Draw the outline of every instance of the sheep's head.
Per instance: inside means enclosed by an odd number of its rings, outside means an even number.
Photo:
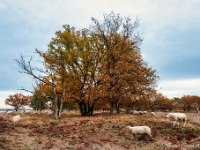
[[[126,126],[125,129],[130,129],[131,126]]]
[[[132,126],[126,126],[125,128],[125,132],[128,133],[130,132],[130,127]]]
[[[125,129],[127,131],[129,131],[131,128],[131,126],[126,126]]]
[[[169,118],[170,118],[172,114],[170,113],[168,113],[166,117]]]

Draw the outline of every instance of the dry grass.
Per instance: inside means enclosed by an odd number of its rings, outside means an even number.
[[[33,115],[23,114],[22,119],[14,128],[10,118],[0,116],[0,149],[13,150],[38,150],[42,149],[59,150],[94,150],[122,150],[145,149],[147,150],[152,149],[156,150],[165,149],[200,149],[200,121],[197,114],[186,114],[191,117],[186,127],[179,126],[173,127],[171,123],[165,118],[166,114],[164,113],[158,113],[156,116],[146,115],[139,116],[135,115],[129,115],[123,114],[111,116],[107,114],[99,114],[92,117],[80,117],[79,114],[64,114],[61,120],[57,121],[52,117],[45,115]],[[144,135],[139,136],[134,139],[130,133],[126,132],[125,127],[128,125],[147,125],[152,128],[153,141]]]

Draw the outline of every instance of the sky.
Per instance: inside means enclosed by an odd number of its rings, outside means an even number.
[[[27,89],[31,89],[34,83],[33,79],[27,75],[19,73],[19,68],[14,60],[19,58],[22,54],[27,58],[33,56],[34,62],[38,60],[34,53],[35,48],[45,51],[48,44],[55,35],[56,31],[61,30],[64,24],[69,24],[79,29],[87,27],[91,24],[91,17],[101,20],[103,15],[111,12],[118,13],[123,17],[130,17],[133,21],[137,17],[140,21],[139,30],[144,40],[141,46],[141,50],[143,58],[149,65],[156,70],[160,78],[158,82],[158,91],[169,97],[180,97],[184,95],[200,95],[200,44],[199,40],[200,34],[200,1],[198,0],[150,0],[55,0],[1,0],[0,3],[0,108],[5,107],[4,102],[5,98],[14,93],[25,92],[18,90],[22,87]]]

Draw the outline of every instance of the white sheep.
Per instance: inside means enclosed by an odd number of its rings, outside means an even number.
[[[53,111],[49,109],[43,109],[41,112],[41,113],[51,115],[53,114]]]
[[[14,115],[12,119],[13,121],[15,127],[16,121],[17,123],[20,119],[21,121],[21,119],[20,115],[15,115],[15,117]]]
[[[130,127],[132,126],[127,126],[126,128],[127,130],[128,128],[129,132],[130,130],[133,135],[133,137],[137,135],[147,134],[148,135],[152,138],[151,132],[151,128],[147,126],[136,126]]]
[[[138,115],[139,113],[139,112],[135,110],[131,110],[130,113],[133,114]]]
[[[39,114],[39,111],[32,110],[30,113],[31,114]]]
[[[151,115],[154,116],[155,116],[155,112],[151,112]]]
[[[141,116],[143,113],[143,111],[138,111],[138,112]]]
[[[183,113],[168,113],[167,116],[167,118],[171,118],[173,121],[173,126],[175,126],[176,122],[180,120],[180,121],[184,121],[184,125],[183,126],[185,127],[187,119],[187,116]],[[178,124],[179,126],[179,123]]]
[[[127,109],[122,108],[120,108],[120,112],[124,112],[125,114],[126,110]]]
[[[143,111],[142,110],[143,114],[147,114],[147,111]]]
[[[13,113],[13,111],[6,111],[6,114],[9,115]]]

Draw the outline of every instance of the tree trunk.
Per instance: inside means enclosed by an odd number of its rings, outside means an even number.
[[[61,100],[59,108],[58,118],[60,119],[62,114],[63,102],[63,100]]]
[[[126,113],[127,115],[130,111],[130,108],[128,107],[126,107]]]
[[[90,112],[90,116],[92,116],[93,115],[94,107],[91,107],[89,111]]]
[[[15,109],[16,113],[18,110],[18,108],[16,106]]]
[[[59,118],[58,111],[59,113],[58,108],[56,103],[56,105],[54,115],[55,119],[58,120]]]
[[[117,113],[118,115],[120,112],[119,105],[118,101],[115,105]]]
[[[89,103],[83,102],[79,102],[78,105],[79,105],[79,109],[81,114],[81,116],[92,116],[93,114],[94,108],[93,104],[91,107]]]
[[[110,114],[111,116],[114,112],[114,106],[115,106],[114,102],[111,102],[110,105]]]
[[[63,88],[62,93],[62,97],[59,108],[59,112],[58,117],[61,118],[62,111],[63,107],[63,104],[65,100],[66,94],[65,82],[64,78],[62,81],[62,86]]]
[[[58,97],[56,92],[56,88],[54,83],[54,79],[52,82],[53,82],[53,87],[52,85],[53,89],[54,97],[55,98],[54,105],[54,116],[57,121],[59,118],[59,110],[58,101]]]
[[[155,105],[154,105],[151,107],[151,111],[154,112],[155,109]]]
[[[197,113],[200,114],[200,111],[198,106],[197,109]]]
[[[94,102],[89,108],[90,117],[91,115],[92,117],[94,110]]]
[[[83,105],[83,102],[79,102],[78,105],[79,105],[79,109],[81,114],[81,116],[85,116]]]

